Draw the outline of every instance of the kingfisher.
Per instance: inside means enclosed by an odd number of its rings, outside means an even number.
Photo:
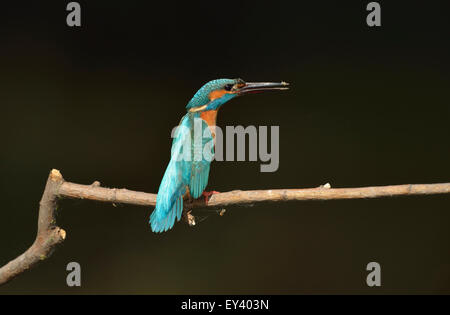
[[[285,82],[276,83],[272,82],[246,82],[241,79],[217,79],[204,84],[188,103],[186,107],[187,112],[176,129],[174,135],[171,151],[171,157],[159,188],[157,196],[156,206],[150,217],[150,224],[152,231],[157,233],[166,232],[174,226],[175,222],[182,218],[184,200],[198,199],[203,195],[207,204],[209,195],[217,192],[206,192],[211,162],[214,154],[215,130],[217,114],[222,105],[238,96],[268,91],[288,89],[289,84]]]

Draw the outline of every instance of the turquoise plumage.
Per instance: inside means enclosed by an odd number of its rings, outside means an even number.
[[[150,217],[150,224],[153,232],[164,232],[172,228],[175,222],[182,218],[184,197],[198,198],[203,194],[208,182],[211,161],[214,154],[214,134],[210,131],[214,130],[217,111],[222,105],[236,96],[267,90],[286,89],[286,83],[247,83],[239,79],[220,79],[208,82],[195,94],[186,107],[188,112],[182,119],[175,133],[171,151],[171,158],[159,187],[155,209]]]
[[[192,198],[196,199],[200,197],[207,185],[211,161],[202,157],[196,162],[195,156],[202,152],[205,145],[213,140],[207,124],[200,117],[199,113],[187,113],[183,118],[175,134],[172,146],[171,159],[161,182],[157,197],[157,202],[155,210],[152,214],[150,219],[151,227],[154,232],[163,232],[173,227],[175,219],[180,220],[183,208],[183,199],[188,189]],[[202,135],[207,134],[201,141],[201,146],[196,146],[194,137],[192,133],[195,119],[198,119],[202,125]],[[212,145],[211,156],[215,153]],[[184,148],[190,150],[190,152],[183,152]]]

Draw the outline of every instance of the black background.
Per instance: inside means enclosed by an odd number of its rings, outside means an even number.
[[[329,181],[333,187],[353,187],[375,185],[449,182],[449,36],[448,1],[379,1],[382,7],[382,28],[369,28],[366,24],[366,1],[316,1],[304,2],[224,1],[218,2],[82,1],[82,28],[71,28],[66,25],[66,4],[70,1],[34,1],[2,4],[0,18],[0,87],[1,121],[0,187],[2,194],[0,212],[0,266],[24,252],[35,238],[38,204],[50,169],[58,168],[67,180],[88,184],[98,179],[103,185],[156,193],[170,155],[170,132],[185,112],[185,105],[200,86],[211,79],[240,77],[249,81],[288,81],[293,86],[289,92],[245,97],[226,104],[219,113],[218,126],[280,126],[280,169],[274,173],[259,173],[259,162],[214,162],[208,188],[218,190],[316,187]],[[251,208],[229,207],[224,218],[213,214],[193,229],[179,222],[171,232],[156,236],[148,228],[148,217],[153,209],[70,200],[61,203],[57,223],[68,232],[64,245],[48,260],[1,288],[0,293],[100,293],[221,294],[374,293],[450,293],[450,205],[448,195],[384,199],[311,202],[259,205]],[[67,288],[65,266],[72,260],[82,264],[82,288]],[[367,288],[365,266],[373,260],[382,265],[382,288]]]

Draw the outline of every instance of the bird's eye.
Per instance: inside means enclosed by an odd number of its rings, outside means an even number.
[[[226,85],[225,85],[224,89],[227,91],[231,91],[234,86],[233,84],[228,84]]]

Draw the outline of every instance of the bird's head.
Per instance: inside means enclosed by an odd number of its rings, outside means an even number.
[[[268,82],[252,83],[243,81],[242,79],[217,79],[207,83],[201,88],[197,92],[187,105],[187,110],[196,112],[199,111],[216,110],[228,101],[238,96],[249,94],[275,90],[284,90],[288,89],[289,84],[285,82],[276,83]]]

